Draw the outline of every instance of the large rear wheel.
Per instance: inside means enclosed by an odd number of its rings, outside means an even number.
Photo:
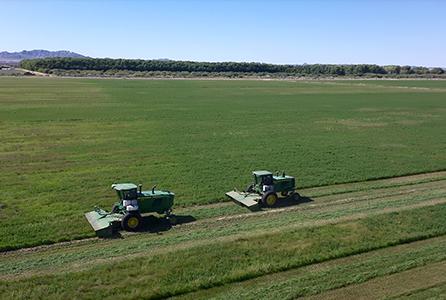
[[[274,192],[266,192],[262,197],[262,204],[267,207],[272,207],[276,204],[278,197],[276,193]]]
[[[121,225],[124,230],[129,231],[136,231],[140,228],[142,223],[142,219],[139,213],[127,213],[123,218],[121,222]]]

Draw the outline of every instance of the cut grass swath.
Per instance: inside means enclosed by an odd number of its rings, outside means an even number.
[[[255,169],[285,170],[297,177],[298,188],[441,170],[446,169],[445,146],[445,81],[411,81],[329,82],[240,81],[108,80],[43,78],[0,78],[0,85],[0,179],[1,183],[0,243],[3,250],[93,236],[82,215],[94,206],[111,207],[115,197],[109,189],[111,183],[119,181],[141,182],[147,185],[158,183],[159,187],[176,191],[178,207],[224,201],[224,192],[235,186],[240,187],[250,178],[245,175]]]
[[[149,298],[160,298],[239,281],[333,259],[418,240],[446,234],[446,225],[444,221],[446,214],[446,205],[439,205],[370,217],[365,219],[318,227],[286,230],[279,233],[243,238],[233,241],[194,247],[152,256],[135,258],[120,262],[99,265],[87,271],[54,275],[39,276],[13,281],[1,282],[1,295],[6,298],[14,295],[20,297],[41,297],[52,298],[69,296],[81,290],[85,297],[92,297]]]

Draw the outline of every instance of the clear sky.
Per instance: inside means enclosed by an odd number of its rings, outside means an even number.
[[[362,0],[270,1],[238,0],[202,1],[172,0],[164,1],[70,0],[62,1],[0,0],[0,51],[18,51],[26,49],[70,50],[93,57],[134,58],[150,59],[157,58],[203,61],[246,61],[299,64],[306,63],[366,63],[435,66],[446,67],[446,0],[374,0]]]

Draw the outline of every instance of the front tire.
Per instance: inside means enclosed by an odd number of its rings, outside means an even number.
[[[276,193],[274,192],[266,192],[262,197],[262,204],[267,207],[272,207],[276,204],[278,197]]]
[[[127,213],[123,218],[121,222],[121,225],[124,230],[129,231],[136,231],[140,228],[142,223],[142,219],[139,213]]]
[[[288,191],[282,191],[281,194],[281,196],[285,198],[290,196],[292,194]]]

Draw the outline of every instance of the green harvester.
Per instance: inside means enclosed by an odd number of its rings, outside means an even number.
[[[287,175],[283,172],[280,176],[278,172],[275,176],[272,172],[262,170],[262,171],[253,171],[254,182],[243,191],[234,190],[226,193],[226,195],[236,203],[248,208],[251,210],[258,210],[262,207],[274,207],[279,199],[289,199],[297,201],[300,199],[300,195],[295,190],[295,178]]]
[[[142,191],[142,185],[138,186],[132,183],[119,183],[111,186],[117,193],[118,201],[113,206],[111,212],[95,207],[95,210],[84,214],[88,221],[99,237],[111,237],[116,230],[123,229],[129,231],[136,231],[141,228],[142,222],[142,218],[141,214],[152,213],[157,213],[165,216],[171,224],[176,224],[176,219],[172,212],[172,208],[174,201],[174,193],[168,191],[156,190],[156,185],[149,191]]]

